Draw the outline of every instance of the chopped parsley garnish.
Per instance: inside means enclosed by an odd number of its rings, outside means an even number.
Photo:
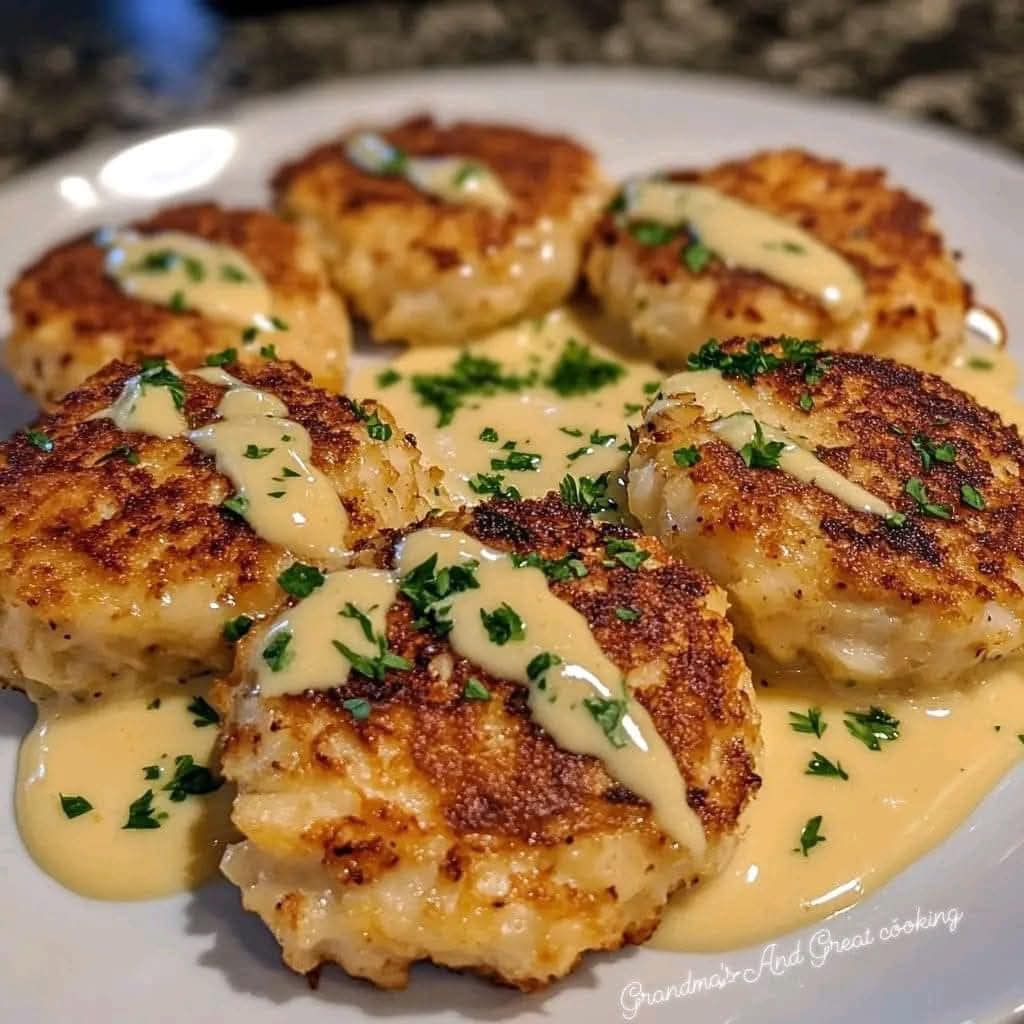
[[[923,471],[927,473],[931,470],[935,461],[950,464],[955,463],[957,451],[954,445],[948,441],[938,444],[925,434],[918,433],[911,439],[911,446],[921,459]]]
[[[272,325],[277,331],[287,331],[289,327],[288,323],[279,316],[274,315],[269,318]]]
[[[79,795],[66,795],[60,792],[59,796],[61,807],[64,814],[68,819],[72,819],[87,813],[93,809],[93,805],[84,797]]]
[[[186,311],[186,304],[184,292],[178,288],[171,296],[168,302],[168,306],[171,311],[178,313],[182,313]]]
[[[610,473],[606,472],[594,479],[584,476],[577,478],[567,475],[560,481],[559,490],[562,500],[568,504],[579,507],[593,514],[617,509],[617,502],[607,494]]]
[[[701,274],[713,258],[713,252],[705,245],[698,241],[694,241],[682,248],[680,252],[680,261],[694,274]]]
[[[300,599],[307,597],[316,589],[324,584],[326,577],[319,569],[299,562],[295,562],[277,577],[278,584],[290,595]]]
[[[409,600],[418,616],[412,624],[414,629],[428,631],[439,637],[445,636],[451,631],[453,623],[447,618],[450,607],[450,600],[455,594],[480,587],[475,575],[478,563],[474,561],[446,567],[438,571],[437,566],[438,556],[434,554],[413,569],[400,580],[399,592]]]
[[[643,384],[643,390],[646,395],[650,396],[655,394],[660,390],[661,382],[658,380],[651,380],[653,381],[648,381]]]
[[[781,241],[770,241],[763,244],[764,249],[775,251],[782,251],[793,254],[804,254],[806,251],[802,245],[786,240]]]
[[[365,420],[369,437],[374,440],[381,442],[385,442],[391,439],[393,432],[392,427],[380,419],[378,412],[375,409]]]
[[[542,459],[540,454],[515,451],[509,451],[505,458],[491,458],[490,463],[490,468],[495,471],[503,470],[521,472],[537,470]]]
[[[479,435],[479,440],[486,443],[497,443],[499,439],[499,436],[497,432],[493,427],[487,426],[482,429]]]
[[[233,347],[229,347],[219,352],[208,355],[205,360],[205,365],[213,367],[220,367],[237,362],[238,354],[237,349]]]
[[[497,608],[489,612],[480,608],[480,615],[481,621],[492,643],[502,646],[512,641],[522,641],[526,635],[524,623],[516,611],[505,602],[501,603]]]
[[[250,631],[254,621],[250,616],[243,614],[225,622],[222,628],[222,637],[229,643],[236,643]]]
[[[150,387],[166,387],[171,394],[172,400],[176,409],[180,410],[184,407],[185,399],[185,390],[183,381],[165,365],[166,361],[162,359],[145,359],[143,363],[143,369],[139,376],[140,386],[143,389]]]
[[[267,492],[267,496],[271,498],[278,499],[282,498],[286,492],[282,490]]]
[[[754,438],[742,446],[739,453],[744,462],[749,468],[770,469],[779,468],[779,458],[785,447],[785,442],[766,440],[760,423],[754,419]]]
[[[652,247],[666,244],[678,235],[680,228],[653,221],[633,221],[628,226],[629,232],[636,241],[643,245]]]
[[[780,340],[783,351],[784,362],[804,366],[804,382],[812,386],[819,384],[831,361],[831,357],[821,352],[819,340],[800,339],[784,335]]]
[[[616,562],[632,570],[638,570],[645,561],[650,558],[650,553],[639,548],[631,541],[614,538],[607,542],[605,552],[608,557],[604,562],[605,567],[614,567]]]
[[[276,633],[262,651],[263,659],[273,672],[281,672],[292,659],[295,652],[289,648],[293,637],[291,631],[283,630]]]
[[[160,778],[162,773],[162,768],[158,765],[150,765],[143,768],[144,779],[151,781],[156,780]]]
[[[795,848],[793,852],[802,852],[803,856],[807,857],[810,850],[819,844],[826,841],[826,837],[820,834],[820,829],[822,822],[822,816],[818,815],[807,820],[801,832],[799,848]]]
[[[641,411],[643,407],[642,404],[634,403],[625,403],[623,407],[623,415],[627,417]]]
[[[526,670],[528,679],[532,682],[536,683],[540,681],[549,669],[562,663],[562,659],[554,653],[545,651],[538,654],[533,657],[528,664]]]
[[[881,741],[893,741],[899,737],[900,722],[881,708],[872,705],[868,712],[846,711],[844,723],[849,733],[865,745],[870,751],[881,751]]]
[[[350,618],[358,623],[365,638],[372,643],[375,639],[372,623],[368,616],[355,605],[351,602],[347,602],[344,608],[339,613],[340,617]]]
[[[907,494],[914,499],[922,513],[929,516],[948,520],[952,518],[952,509],[947,505],[933,502],[929,499],[926,487],[920,479],[915,477],[908,480],[905,485],[904,489]]]
[[[162,273],[167,272],[172,268],[179,258],[178,253],[170,248],[147,251],[140,261],[129,268],[132,273]]]
[[[615,613],[618,619],[625,622],[629,622],[636,621],[640,616],[640,612],[635,608],[624,606],[620,606],[615,609]]]
[[[907,521],[907,516],[903,513],[896,511],[885,517],[884,522],[886,526],[896,528],[904,526]]]
[[[716,339],[710,339],[699,350],[688,357],[686,366],[691,370],[717,369],[726,377],[739,377],[751,382],[761,374],[774,371],[786,363],[804,366],[804,381],[812,386],[820,381],[830,361],[828,356],[821,353],[819,341],[784,337],[780,339],[782,357],[766,350],[762,342],[749,339],[745,349],[735,352],[726,352]]]
[[[614,747],[621,748],[626,745],[628,739],[622,724],[626,711],[626,701],[622,699],[588,697],[583,700],[583,704],[601,728]]]
[[[365,698],[348,698],[342,702],[343,708],[351,714],[356,721],[364,721],[368,719],[371,713],[371,706],[369,701]]]
[[[570,437],[579,438],[583,436],[583,430],[576,428],[563,427],[558,428],[560,431]]]
[[[504,478],[503,474],[485,474],[477,473],[467,481],[470,487],[475,493],[482,495],[492,495],[498,498],[518,501],[522,497],[519,491],[514,485],[503,486]]]
[[[279,359],[275,344],[268,344],[260,346],[259,355],[263,358],[269,360],[275,360]]]
[[[155,710],[160,708],[162,703],[161,698],[157,697],[148,703],[146,707],[147,710]]]
[[[400,374],[392,368],[387,368],[379,373],[376,378],[377,387],[386,388],[390,387],[402,379]]]
[[[795,712],[789,712],[790,726],[793,731],[815,735],[820,739],[828,727],[822,718],[822,710],[817,707],[810,707],[806,714]]]
[[[478,164],[467,161],[460,166],[453,177],[452,181],[455,187],[463,187],[471,180],[479,176],[483,173],[481,168]]]
[[[196,727],[203,727],[217,724],[221,720],[218,712],[201,696],[195,696],[187,707],[187,711],[195,717],[192,724]]]
[[[977,510],[984,510],[987,505],[983,496],[978,490],[968,483],[961,484],[960,493],[961,501],[966,505]]]
[[[391,151],[388,157],[385,161],[378,165],[377,174],[388,176],[400,176],[405,173],[408,166],[409,158],[405,152],[396,146],[392,146]]]
[[[817,751],[813,752],[804,774],[826,777],[836,777],[847,781],[850,777],[838,761],[834,763]]]
[[[980,357],[970,357],[967,361],[967,365],[970,369],[977,370],[989,370],[993,369],[995,364],[990,360]]]
[[[45,432],[31,429],[24,431],[26,437],[30,444],[41,451],[48,453],[52,452],[54,448],[54,442]]]
[[[377,636],[373,639],[378,649],[372,657],[360,654],[336,640],[331,643],[350,663],[353,670],[361,675],[374,680],[383,680],[388,670],[407,671],[413,667],[411,662],[391,651],[384,636]]]
[[[464,687],[463,694],[464,698],[468,700],[487,701],[491,700],[491,693],[477,677],[470,677],[466,682]]]
[[[504,373],[500,364],[491,359],[463,351],[447,373],[413,375],[411,382],[412,389],[422,405],[434,408],[438,414],[437,427],[447,426],[468,398],[473,395],[489,397],[502,392],[516,392],[535,381],[537,375],[520,376]]]
[[[684,468],[688,468],[697,464],[701,459],[701,454],[699,448],[695,446],[688,446],[676,449],[673,453],[673,458],[676,465]]]
[[[260,447],[254,444],[248,444],[243,452],[244,457],[253,460],[258,460],[264,458],[275,450],[273,447]]]
[[[231,264],[222,264],[220,268],[220,276],[222,280],[231,283],[243,283],[249,280],[248,275],[244,273],[241,269]]]
[[[182,261],[187,276],[192,282],[196,283],[202,281],[205,277],[205,269],[201,261],[193,257],[183,256]]]
[[[135,829],[140,830],[160,828],[160,823],[157,819],[152,805],[154,794],[152,789],[147,789],[142,795],[130,804],[126,823],[122,826],[123,830]]]
[[[299,478],[301,474],[287,466],[283,466],[281,469],[280,475],[272,477],[273,481],[281,482],[290,478]]]
[[[221,507],[230,513],[243,518],[247,512],[249,503],[247,498],[240,494],[235,494],[221,502]]]
[[[140,461],[139,455],[135,449],[126,445],[121,445],[112,449],[98,460],[98,464],[117,458],[122,459],[132,465],[138,465]]]
[[[545,385],[564,397],[591,393],[619,380],[626,371],[622,364],[595,356],[589,346],[582,344],[574,338],[569,338],[550,374],[544,381]]]
[[[803,392],[798,399],[798,405],[801,410],[805,412],[810,412],[814,407],[814,400],[812,395],[808,392]]]
[[[536,552],[531,552],[523,555],[512,551],[510,558],[514,567],[518,568],[529,567],[541,570],[548,579],[555,581],[564,581],[576,578],[582,578],[588,575],[588,571],[584,563],[574,554],[567,555],[560,559],[552,560],[546,559]]]
[[[175,758],[175,774],[163,790],[169,792],[170,800],[174,802],[182,802],[189,796],[203,795],[214,792],[222,786],[224,780],[216,776],[206,767],[196,763],[191,755],[180,755]]]

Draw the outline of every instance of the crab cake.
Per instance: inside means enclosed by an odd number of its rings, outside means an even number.
[[[39,695],[52,691],[97,694],[171,682],[207,670],[225,670],[231,662],[231,649],[221,633],[229,621],[236,632],[281,600],[276,577],[296,559],[283,546],[264,539],[249,522],[272,497],[243,499],[210,450],[210,436],[239,422],[220,417],[225,385],[156,366],[139,374],[139,367],[116,361],[66,397],[55,411],[0,445],[0,682]],[[325,506],[340,526],[335,544],[351,545],[381,528],[401,525],[422,516],[429,506],[423,495],[433,488],[411,439],[400,436],[387,412],[371,401],[358,405],[311,387],[307,374],[291,363],[269,363],[255,367],[229,366],[243,397],[281,403],[289,419],[267,419],[266,424],[290,430],[289,445],[308,437],[312,450],[303,472],[288,468],[293,448],[248,445],[235,461],[281,473],[284,482],[272,484],[287,512],[289,487],[309,495],[312,480],[327,490]],[[187,436],[160,436],[120,428],[108,414],[139,380],[150,397],[166,392],[169,410],[177,392]]]
[[[222,868],[281,943],[286,963],[304,973],[329,960],[385,988],[403,986],[411,964],[423,959],[525,989],[535,989],[569,972],[585,952],[642,942],[654,931],[670,893],[720,869],[732,850],[741,810],[758,788],[759,725],[746,669],[722,612],[725,597],[706,576],[668,558],[658,542],[594,520],[551,497],[524,502],[499,501],[432,518],[403,534],[386,536],[365,549],[363,568],[329,576],[320,591],[284,611],[273,627],[254,630],[238,653],[234,675],[213,692],[225,714],[223,771],[239,786],[232,819],[246,838],[226,852]]]
[[[811,671],[835,683],[935,686],[953,681],[977,665],[1015,653],[1024,644],[1024,489],[1024,445],[1014,429],[940,378],[884,359],[856,353],[823,354],[813,342],[781,339],[706,344],[691,361],[692,369],[669,378],[647,413],[629,469],[629,504],[646,531],[660,538],[669,550],[708,571],[729,594],[732,623],[756,660]]]
[[[19,385],[47,407],[113,359],[129,360],[162,355],[184,369],[202,365],[208,355],[232,347],[244,363],[258,360],[260,351],[271,344],[281,358],[297,360],[322,386],[339,391],[344,382],[351,330],[344,305],[329,284],[317,251],[296,227],[262,210],[229,210],[209,203],[170,208],[117,234],[101,232],[59,245],[22,273],[9,291],[14,327],[3,358]],[[116,237],[129,239],[139,252],[120,266],[138,271],[131,279],[120,270],[109,243]]]
[[[280,211],[314,228],[335,283],[365,319],[377,341],[403,340],[413,343],[458,342],[520,317],[540,314],[560,302],[574,286],[579,270],[582,244],[609,193],[592,153],[572,140],[503,125],[463,122],[443,126],[425,116],[377,132],[353,131],[339,141],[323,145],[278,172],[273,183]]]
[[[698,218],[716,217],[707,227],[722,240],[716,253],[711,237],[699,238],[685,218],[673,225],[633,220],[627,209],[631,184],[598,224],[589,246],[585,272],[592,290],[612,317],[624,323],[662,364],[676,368],[709,337],[786,334],[820,339],[829,347],[885,355],[929,370],[943,367],[961,342],[971,291],[960,276],[925,203],[888,183],[883,169],[855,168],[793,149],[763,152],[702,170],[671,171],[657,182],[694,189],[685,201]],[[845,279],[849,294],[844,301],[831,302]]]

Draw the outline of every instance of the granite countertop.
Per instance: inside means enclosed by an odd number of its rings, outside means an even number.
[[[0,179],[106,133],[155,128],[256,95],[322,78],[425,67],[511,63],[638,65],[729,74],[791,86],[804,92],[857,98],[947,123],[1024,154],[1024,11],[1021,0],[747,0],[724,4],[702,0],[447,0],[305,5],[289,11],[273,4],[191,0],[64,0],[59,6],[42,0],[0,0],[4,31],[0,46]]]

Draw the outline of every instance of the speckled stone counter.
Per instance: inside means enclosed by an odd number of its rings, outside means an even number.
[[[240,14],[237,9],[261,6],[191,0],[75,0],[0,0],[0,178],[111,131],[152,129],[208,110],[221,110],[240,99],[323,78],[412,68],[509,62],[636,64],[734,75],[788,85],[804,92],[858,98],[953,125],[1024,153],[1024,2],[1020,0],[784,0],[748,0],[722,5],[703,0],[442,0],[306,6],[298,10]]]

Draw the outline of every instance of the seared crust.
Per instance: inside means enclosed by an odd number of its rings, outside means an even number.
[[[461,155],[478,160],[496,174],[514,202],[507,211],[444,202],[396,176],[372,175],[352,163],[345,154],[346,137],[320,146],[277,172],[272,183],[279,210],[310,225],[318,236],[336,284],[369,322],[377,340],[452,342],[488,330],[518,316],[540,313],[558,303],[575,284],[583,239],[594,222],[607,191],[592,154],[573,140],[505,125],[471,122],[442,125],[423,115],[378,132],[410,156]]]
[[[678,253],[692,239],[684,232],[667,245],[643,246],[610,211],[596,227],[589,249],[586,273],[592,289],[613,316],[626,320],[665,365],[678,365],[708,337],[787,334],[821,339],[829,346],[890,356],[931,370],[945,365],[961,341],[965,315],[971,299],[971,287],[962,280],[925,203],[888,183],[883,168],[853,168],[794,148],[760,153],[700,170],[676,170],[665,175],[669,180],[704,184],[796,224],[841,254],[863,278],[867,294],[866,308],[844,323],[837,323],[809,296],[752,271],[728,266],[716,257],[698,275],[686,268]]]
[[[174,230],[238,249],[266,279],[274,306],[266,312],[286,322],[288,329],[245,343],[238,327],[215,322],[195,312],[175,312],[164,306],[127,295],[104,270],[104,251],[89,233],[52,249],[21,274],[9,290],[14,329],[4,357],[18,383],[44,404],[51,404],[112,359],[136,360],[161,354],[183,369],[201,365],[208,354],[234,346],[245,363],[257,360],[260,346],[272,340],[282,358],[294,358],[311,371],[319,384],[339,390],[344,381],[350,330],[344,306],[330,288],[317,253],[296,227],[268,212],[255,209],[228,210],[209,202],[167,209],[131,227],[143,235]]]
[[[430,519],[425,525],[461,529],[496,549],[560,558],[573,551],[587,566],[588,576],[549,586],[587,619],[601,647],[629,678],[647,680],[633,689],[676,759],[709,841],[704,860],[670,842],[653,821],[647,804],[611,778],[597,759],[562,751],[530,717],[525,687],[490,676],[454,652],[446,641],[412,628],[416,613],[401,595],[388,613],[389,647],[414,665],[376,682],[353,673],[343,687],[265,700],[251,693],[243,666],[262,641],[262,630],[244,641],[233,678],[214,692],[227,714],[223,770],[240,785],[234,819],[248,840],[228,856],[226,869],[283,944],[287,963],[303,971],[328,958],[384,986],[404,983],[409,962],[422,958],[469,969],[523,988],[534,988],[570,970],[582,952],[642,940],[653,930],[670,890],[720,867],[731,848],[740,813],[760,784],[755,768],[760,736],[747,671],[717,610],[722,595],[704,575],[667,558],[658,542],[594,520],[550,496],[542,501],[496,502]],[[410,901],[406,931],[361,916],[376,884],[386,893],[411,867],[435,859],[427,891]],[[342,951],[344,936],[308,933],[308,912],[324,890],[348,928],[363,928],[363,949]],[[619,868],[619,890],[603,888],[580,867],[606,840],[642,859]],[[640,571],[605,567],[605,543],[612,537],[630,537],[653,556],[654,567]],[[391,568],[399,536],[392,533],[363,550],[366,564]],[[499,902],[482,899],[480,877],[498,863],[510,879]],[[530,916],[528,949],[501,932],[501,922],[517,915]],[[357,723],[343,705],[355,697],[372,701],[370,718]],[[469,677],[480,679],[492,695],[487,703],[463,697]],[[282,805],[286,801],[324,809],[299,823]],[[639,621],[623,623],[614,612],[623,605],[645,609]],[[575,916],[561,944],[554,939],[554,921]],[[415,813],[402,809],[404,791],[417,793]],[[297,891],[288,887],[300,864],[309,866]],[[456,910],[419,913],[419,900]],[[551,925],[551,935],[536,932],[532,914]],[[468,932],[453,944],[460,916]]]
[[[759,611],[736,595],[759,572],[769,581],[781,570],[803,587],[794,592],[781,584],[779,600],[792,599],[794,615],[807,617],[801,639],[784,638],[783,647],[814,645],[814,602],[862,603],[881,622],[887,614],[903,622],[908,635],[912,617],[927,613],[937,634],[962,630],[963,657],[942,659],[947,644],[935,644],[933,657],[920,664],[894,656],[900,667],[887,682],[939,683],[985,659],[1009,655],[1023,643],[1020,618],[1024,616],[1024,444],[1014,428],[939,377],[872,356],[836,352],[819,384],[807,385],[804,366],[789,363],[757,377],[752,385],[733,381],[763,421],[808,439],[817,458],[907,516],[904,526],[893,526],[877,515],[856,510],[821,489],[784,472],[747,467],[740,455],[716,436],[689,405],[670,406],[648,418],[631,461],[631,508],[673,551],[694,558],[730,590],[738,632],[769,650],[778,645],[768,633],[778,627],[767,608]],[[921,436],[955,447],[955,461],[935,460],[927,471],[912,441]],[[929,502],[949,507],[950,520],[926,514],[904,488],[912,477],[924,482]],[[674,464],[673,451],[698,445],[701,461],[683,470]],[[978,617],[999,624],[995,638],[972,646]],[[742,574],[729,565],[729,552],[742,549],[751,560]],[[982,494],[985,508],[975,509],[961,497],[964,484]],[[727,352],[743,352],[748,341],[736,338],[722,346]],[[813,394],[813,409],[805,414],[797,403],[805,393]],[[762,342],[766,352],[783,355],[777,338]],[[831,675],[828,665],[818,660],[816,667]],[[813,564],[813,579],[802,575]],[[858,678],[847,664],[847,678]]]
[[[280,598],[274,578],[291,556],[260,539],[245,522],[219,508],[234,489],[210,458],[184,438],[167,439],[119,430],[110,418],[91,418],[111,405],[139,366],[113,362],[32,426],[53,440],[52,452],[43,452],[20,432],[0,447],[0,606],[9,628],[0,652],[0,679],[11,685],[75,690],[145,685],[137,676],[143,669],[159,680],[226,666],[231,650],[220,638],[221,625],[241,612],[256,617]],[[349,544],[423,514],[430,485],[413,443],[397,434],[385,443],[372,441],[352,403],[311,387],[308,375],[292,363],[264,363],[254,367],[230,366],[236,378],[277,395],[312,436],[314,461],[334,482],[350,520]],[[224,388],[187,375],[184,413],[192,429],[213,421]],[[42,628],[46,641],[30,648],[20,629]],[[369,401],[364,407],[393,424],[386,410]],[[139,456],[136,465],[116,454],[127,446]]]

